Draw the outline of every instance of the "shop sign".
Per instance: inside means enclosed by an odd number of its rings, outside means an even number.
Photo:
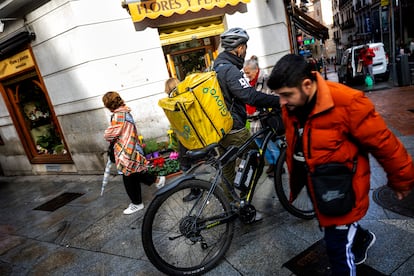
[[[29,50],[27,49],[9,58],[0,61],[0,79],[14,74],[17,73],[34,66],[34,62],[31,54]]]
[[[389,0],[381,0],[381,1],[380,5],[383,6],[388,6],[389,4]]]
[[[128,8],[130,12],[133,22],[140,22],[146,18],[155,19],[161,15],[166,17],[170,17],[172,15],[176,13],[180,14],[184,14],[189,11],[193,12],[197,12],[203,9],[210,10],[216,7],[221,8],[225,7],[226,5],[230,5],[234,6],[240,3],[249,3],[251,0],[149,0],[145,1],[137,2],[128,4]]]

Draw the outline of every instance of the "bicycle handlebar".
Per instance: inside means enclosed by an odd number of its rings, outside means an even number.
[[[194,161],[205,159],[211,157],[215,151],[215,148],[222,147],[224,151],[222,158],[220,158],[221,163],[224,164],[236,158],[238,151],[244,151],[248,146],[249,142],[246,141],[243,146],[239,147],[232,148],[230,147],[226,149],[218,143],[213,143],[201,149],[188,150],[185,155]],[[273,111],[261,112],[257,114],[253,115],[248,115],[247,118],[251,120],[260,120],[263,125],[263,130],[259,131],[260,133],[249,138],[252,142],[254,138],[260,134],[261,135],[269,132],[273,132],[272,140],[277,139],[283,139],[284,134],[280,134],[277,130],[269,124],[269,119],[273,117],[280,116],[280,114],[276,114],[274,110]]]

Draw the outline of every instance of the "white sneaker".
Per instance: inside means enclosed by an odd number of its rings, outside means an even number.
[[[166,180],[165,176],[159,176],[159,179],[157,183],[156,181],[156,185],[157,189],[161,189],[165,184]]]
[[[144,209],[144,207],[143,203],[136,205],[137,204],[130,203],[128,208],[123,211],[123,213],[127,215],[132,214],[140,210]]]

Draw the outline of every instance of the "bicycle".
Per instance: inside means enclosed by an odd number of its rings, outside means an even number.
[[[274,170],[274,182],[276,193],[282,206],[290,213],[302,219],[312,219],[315,215],[312,205],[305,186],[293,202],[291,202],[286,163],[286,146],[284,135],[278,135],[276,129],[271,126],[270,119],[277,114],[269,113],[257,117],[263,125],[263,129],[253,135],[241,147],[229,146],[223,154],[218,154],[219,145],[216,143],[199,150],[188,151],[187,155],[194,160],[200,160],[189,171],[166,186],[157,191],[144,216],[142,227],[142,239],[144,250],[148,258],[157,269],[169,275],[197,275],[205,273],[215,267],[227,251],[232,241],[234,230],[234,223],[236,218],[247,224],[254,222],[256,214],[256,208],[251,204],[255,189],[264,167],[264,153],[270,139],[280,140],[280,156]],[[236,175],[234,186],[224,177],[222,170],[224,166],[240,157],[242,158]],[[263,135],[264,139],[262,146],[257,150],[246,150],[258,135]],[[194,201],[184,202],[183,198],[192,189],[197,189],[200,193]],[[230,193],[231,201],[228,197],[220,185],[225,185]]]

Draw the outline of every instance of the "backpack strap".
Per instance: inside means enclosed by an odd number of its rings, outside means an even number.
[[[232,65],[233,64],[225,63],[222,63],[218,64],[216,69],[214,70],[217,74],[219,70],[226,69],[228,70]],[[235,97],[231,97],[231,99],[232,99],[230,108],[228,109],[232,116],[236,116],[238,121],[242,122],[243,121],[242,118],[235,113],[233,114],[232,112],[235,101]],[[223,94],[229,92],[226,90],[222,89]]]

